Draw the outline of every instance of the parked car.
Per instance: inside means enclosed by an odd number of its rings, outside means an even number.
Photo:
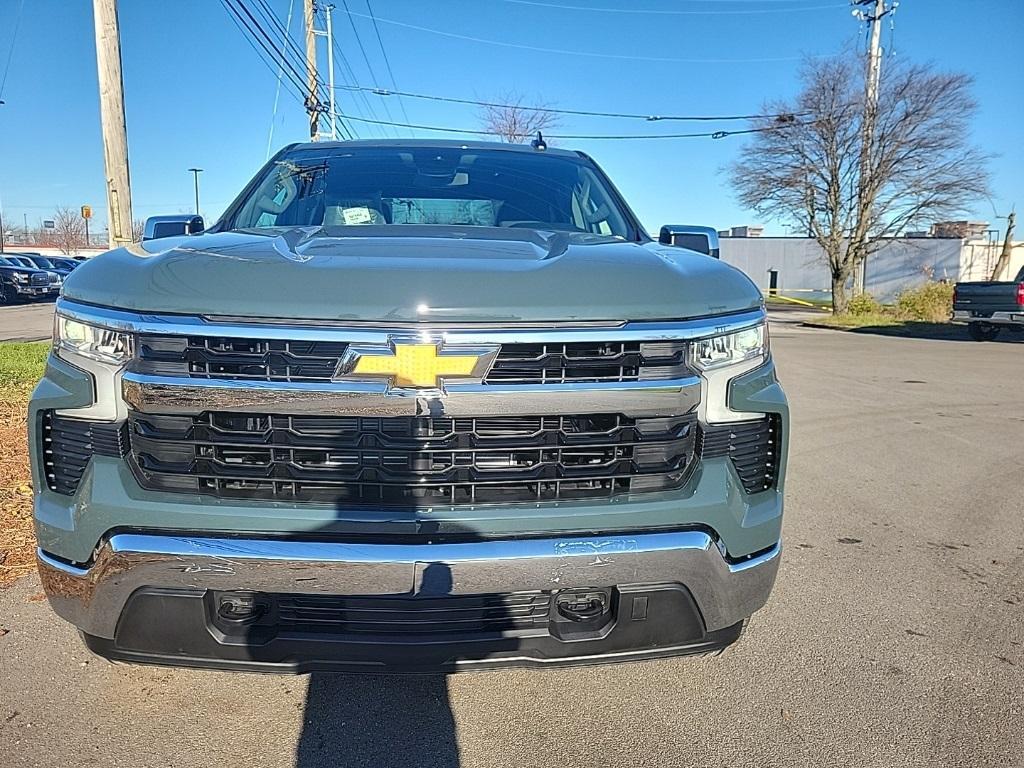
[[[62,279],[66,278],[78,263],[67,259],[60,259],[52,258],[32,253],[23,253],[19,254],[23,260],[28,260],[37,268],[55,272],[60,275]]]
[[[766,603],[778,569],[789,414],[770,353],[763,297],[746,275],[710,255],[718,246],[715,230],[700,229],[685,247],[653,241],[600,168],[582,152],[471,142],[356,142],[291,145],[275,156],[207,232],[198,217],[160,218],[141,243],[92,258],[69,275],[57,307],[54,346],[29,413],[40,573],[53,610],[79,628],[92,651],[122,661],[257,670],[453,670],[493,666],[586,664],[719,651],[738,639],[750,615]],[[686,226],[668,226],[665,241],[685,240]]]
[[[1013,333],[1024,333],[1024,266],[1013,281],[982,281],[957,283],[954,288],[953,322],[966,323],[971,337],[977,341],[991,341],[1003,330]]]
[[[69,272],[73,271],[82,261],[70,257],[64,258],[65,257],[56,258],[50,257],[50,261],[54,263],[57,266]]]
[[[0,256],[0,304],[13,304],[24,300],[40,298],[54,295],[59,289],[59,285],[55,288],[52,282],[54,273],[32,267],[26,267],[21,262],[11,259],[6,253]]]

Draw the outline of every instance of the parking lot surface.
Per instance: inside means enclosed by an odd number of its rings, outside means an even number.
[[[53,300],[22,304],[8,305],[0,305],[0,341],[34,341],[50,339],[52,335],[53,316],[55,304]]]
[[[1024,345],[896,338],[807,329],[784,322],[774,325],[773,344],[794,413],[783,562],[775,592],[740,643],[718,658],[675,660],[566,670],[486,672],[450,677],[346,676],[283,677],[114,666],[85,652],[71,628],[53,618],[33,577],[0,594],[0,704],[0,765],[23,766],[630,766],[1024,766],[1024,497],[1020,489],[1024,456]]]

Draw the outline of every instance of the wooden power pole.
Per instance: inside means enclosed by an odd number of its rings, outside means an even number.
[[[870,24],[870,40],[865,77],[865,98],[862,122],[862,141],[859,166],[858,195],[858,212],[861,217],[869,215],[867,202],[868,188],[873,166],[873,145],[877,118],[882,51],[880,46],[882,18],[891,12],[896,7],[887,8],[884,0],[856,0],[855,5],[872,7],[869,12],[855,11],[855,15]],[[855,266],[854,295],[864,293],[866,270],[867,231],[862,230],[858,251],[860,258]]]
[[[1007,228],[1001,252],[999,257],[989,279],[992,281],[996,281],[1000,280],[1001,273],[1009,266],[1013,248],[1013,237],[1015,226],[1015,211],[1012,209],[1007,218]],[[1006,280],[1012,279],[1008,274]]]
[[[109,244],[111,249],[132,243],[132,213],[123,88],[121,58],[116,0],[93,0],[98,73],[107,193]]]
[[[310,134],[310,141],[317,141],[319,132],[319,117],[321,110],[319,101],[317,85],[318,81],[316,47],[315,15],[316,9],[316,0],[304,0],[304,14],[305,44],[307,79],[307,91],[305,99],[305,106],[309,116]]]

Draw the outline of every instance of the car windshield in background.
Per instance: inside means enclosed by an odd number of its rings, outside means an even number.
[[[45,269],[53,269],[55,265],[52,261],[44,257],[38,256],[27,256],[26,258],[38,267]]]
[[[521,228],[578,232],[635,239],[628,218],[601,174],[583,158],[516,151],[463,148],[400,147],[304,151],[278,160],[237,208],[226,228],[239,229],[303,226],[345,226],[423,224]]]

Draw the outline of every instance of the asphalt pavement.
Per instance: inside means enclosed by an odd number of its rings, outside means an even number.
[[[322,675],[289,677],[116,666],[85,652],[71,628],[53,618],[33,576],[0,594],[0,766],[31,766],[467,766],[854,766],[858,768],[1024,766],[1024,505],[1020,472],[1024,462],[1024,345],[897,338],[802,328],[785,320],[774,325],[773,344],[794,412],[782,565],[774,594],[739,643],[719,657],[561,670],[483,672],[444,677]]]
[[[46,340],[52,338],[53,316],[55,304],[55,300],[48,300],[22,304],[6,305],[0,305],[0,342],[7,341],[35,341]]]

